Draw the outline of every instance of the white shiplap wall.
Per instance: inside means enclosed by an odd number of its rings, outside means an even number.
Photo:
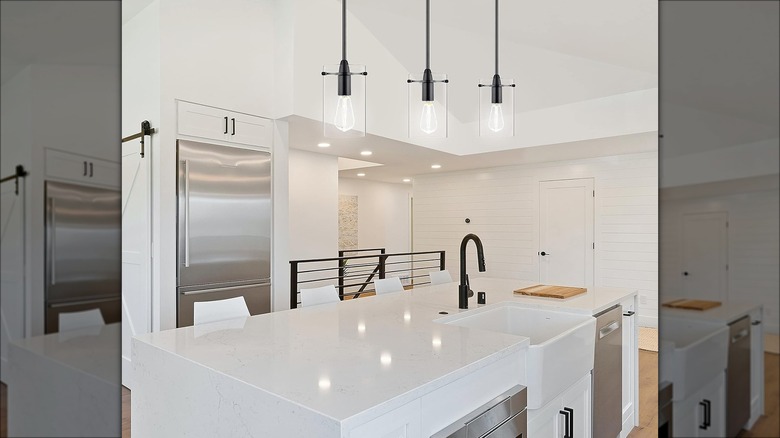
[[[414,179],[413,245],[415,251],[447,250],[447,267],[455,278],[458,274],[458,252],[461,239],[468,233],[476,233],[484,243],[487,268],[485,275],[533,281],[538,281],[539,181],[578,178],[593,178],[595,190],[595,286],[623,287],[640,290],[640,324],[653,327],[657,324],[658,258],[658,152],[647,152],[576,160],[539,163],[419,176]],[[469,247],[469,272],[473,277],[478,275],[473,248]],[[468,216],[472,223],[464,223]]]
[[[777,219],[780,206],[777,175],[762,187],[753,187],[749,191],[729,190],[728,186],[722,183],[717,187],[719,192],[729,194],[698,193],[693,192],[683,198],[669,199],[662,196],[661,207],[661,227],[662,231],[660,276],[661,286],[661,297],[682,295],[681,239],[682,215],[686,213],[727,212],[729,220],[728,237],[728,283],[727,300],[747,300],[764,304],[765,331],[777,334],[779,329],[780,299],[777,294],[780,289],[780,273],[778,269],[780,262],[780,224]]]

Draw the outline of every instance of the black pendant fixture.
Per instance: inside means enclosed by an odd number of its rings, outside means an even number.
[[[495,0],[495,64],[494,73],[489,84],[480,81],[478,85],[480,91],[479,95],[480,105],[479,130],[481,136],[498,137],[512,136],[514,132],[514,82],[510,80],[502,82],[499,72],[499,0]],[[507,87],[511,88],[506,94],[502,89]],[[509,121],[505,120],[504,112],[508,113]]]
[[[430,68],[430,0],[426,0],[425,61],[425,68],[421,77],[410,74],[407,82],[408,86],[408,132],[410,137],[425,137],[442,138],[447,136],[447,120],[448,116],[447,103],[447,88],[448,80],[446,74],[433,74]],[[421,88],[417,91],[417,83]],[[443,121],[438,121],[441,116]]]
[[[366,103],[365,80],[367,73],[364,65],[349,64],[347,60],[347,29],[346,25],[347,15],[346,0],[342,0],[342,58],[338,66],[332,65],[323,66],[323,132],[326,137],[356,137],[365,136]]]

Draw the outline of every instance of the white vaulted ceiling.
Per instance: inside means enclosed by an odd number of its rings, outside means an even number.
[[[493,1],[433,0],[431,7],[431,68],[449,75],[449,139],[434,141],[407,137],[407,73],[421,73],[424,67],[424,0],[401,0],[382,2],[367,0],[348,0],[348,61],[369,66],[367,128],[371,134],[456,155],[465,155],[644,133],[657,131],[657,2],[653,0],[618,0],[523,2],[505,0],[501,4],[500,46],[500,71],[502,78],[515,80],[516,134],[514,138],[487,140],[478,136],[477,82],[493,75]],[[289,114],[315,120],[321,117],[321,80],[318,73],[322,65],[336,63],[340,58],[340,1],[295,0],[291,10],[293,59],[290,66],[295,92]]]

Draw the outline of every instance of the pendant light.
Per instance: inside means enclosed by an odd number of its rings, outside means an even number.
[[[366,103],[365,85],[367,72],[364,65],[349,64],[347,60],[347,44],[346,21],[347,17],[346,0],[342,0],[342,59],[338,65],[325,65],[322,72],[323,82],[323,134],[327,137],[365,137]]]
[[[448,80],[446,74],[433,74],[430,68],[430,0],[426,0],[425,69],[422,76],[409,75],[407,82],[408,86],[408,133],[410,137],[446,138],[448,129],[447,122],[448,117],[447,100],[447,90]]]
[[[493,137],[510,137],[514,135],[514,82],[510,79],[502,82],[499,72],[499,0],[495,0],[495,69],[492,81],[488,84],[481,80],[478,85],[479,89],[479,130],[480,136]],[[509,87],[506,93],[502,89]]]

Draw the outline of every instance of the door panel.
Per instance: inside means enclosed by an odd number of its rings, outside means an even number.
[[[191,326],[193,324],[194,302],[200,302],[227,299],[242,296],[245,300],[251,316],[270,312],[270,284],[250,284],[244,285],[210,289],[178,291],[179,303],[178,301],[177,323],[177,327]]]
[[[0,358],[0,380],[7,381],[5,374],[7,369],[8,351],[8,343],[16,339],[21,339],[25,337],[26,314],[25,303],[25,275],[24,242],[25,216],[24,210],[25,184],[23,178],[19,183],[19,194],[15,193],[14,183],[3,184],[1,190],[1,211],[0,229],[2,233],[0,240],[0,303]]]
[[[131,387],[129,368],[125,366],[131,359],[131,340],[133,336],[152,332],[151,246],[151,180],[150,171],[151,157],[141,158],[137,142],[127,142],[122,145],[122,258],[121,262],[122,276],[122,348],[123,369],[122,384]]]
[[[179,286],[213,284],[270,278],[271,200],[271,189],[270,154],[252,150],[179,141],[179,264]]]
[[[50,303],[81,299],[119,295],[121,286],[119,253],[121,244],[120,213],[121,194],[117,191],[62,183],[46,182],[46,299]]]
[[[695,298],[725,301],[727,293],[727,227],[728,215],[725,211],[714,213],[705,213],[683,214],[682,248],[683,260],[681,268],[684,296],[688,298]]]
[[[540,182],[540,228],[539,255],[540,283],[549,284],[593,288],[593,178],[551,181]]]

